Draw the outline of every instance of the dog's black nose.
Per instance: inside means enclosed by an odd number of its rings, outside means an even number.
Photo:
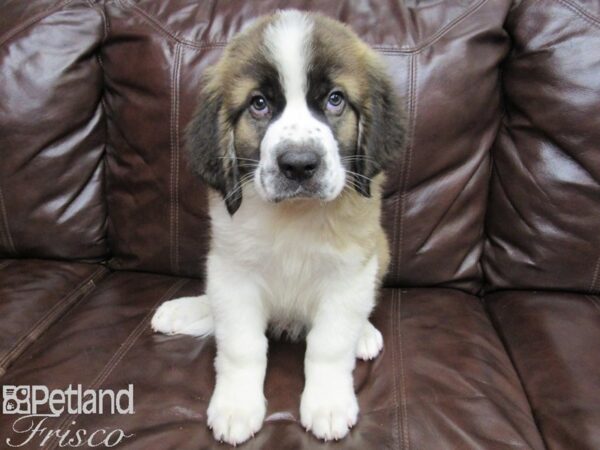
[[[297,181],[303,181],[312,177],[317,170],[321,162],[321,158],[317,152],[304,150],[300,151],[296,150],[288,150],[280,154],[277,158],[278,165],[282,173],[289,179]]]

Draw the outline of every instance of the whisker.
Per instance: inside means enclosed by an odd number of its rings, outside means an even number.
[[[248,184],[252,182],[252,177],[253,179],[254,174],[250,173],[252,174],[247,174],[241,177],[239,182],[237,186],[232,190],[228,192],[226,196],[224,197],[224,201],[226,201],[234,195],[240,191]]]
[[[223,200],[226,201],[234,195],[240,191],[241,191],[245,184],[240,183],[237,187],[232,190],[225,196]]]
[[[347,179],[345,183],[345,187],[352,188],[359,190],[362,188],[355,182],[353,180]]]
[[[364,155],[346,155],[348,156],[343,156],[342,159],[349,159],[347,160],[356,159],[363,159],[372,161],[376,161],[374,159],[368,156]]]
[[[360,177],[372,182],[373,181],[372,178],[370,178],[364,175],[348,170],[346,170],[347,173]]]
[[[230,159],[228,160],[234,159],[242,161],[249,161],[257,163],[259,163],[259,160],[251,158],[236,157],[228,156],[219,156],[218,159]]]
[[[342,161],[349,162],[365,161],[375,166],[376,168],[381,169],[381,165],[373,159],[365,156],[359,155],[350,155],[352,156],[341,157]]]

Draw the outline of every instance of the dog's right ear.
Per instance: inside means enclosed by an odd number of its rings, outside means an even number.
[[[232,216],[241,205],[242,194],[239,182],[239,172],[234,144],[233,129],[223,110],[223,95],[209,81],[210,74],[205,79],[195,114],[186,131],[186,139],[194,172],[200,176],[207,184],[221,193],[228,211]]]

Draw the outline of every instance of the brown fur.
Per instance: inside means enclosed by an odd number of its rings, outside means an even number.
[[[332,224],[331,240],[342,247],[351,241],[365,247],[365,254],[378,254],[381,279],[389,262],[388,244],[380,225],[382,169],[386,167],[403,146],[404,134],[403,117],[392,86],[379,57],[346,26],[320,15],[311,14],[314,21],[312,59],[310,63],[309,84],[315,87],[314,96],[322,95],[318,88],[323,78],[332,87],[341,88],[347,97],[348,105],[339,117],[326,117],[336,136],[342,157],[350,171],[357,173],[339,198],[324,206]],[[261,19],[233,39],[216,65],[207,71],[197,116],[190,129],[189,136],[194,164],[198,173],[225,198],[230,213],[235,212],[241,203],[242,190],[232,195],[244,174],[252,172],[252,162],[246,159],[258,160],[260,143],[265,131],[248,113],[247,106],[252,93],[260,89],[262,78],[274,69],[264,53],[263,32],[275,16],[268,16]],[[279,205],[291,215],[305,213],[306,204],[313,208],[315,202],[296,201]],[[211,113],[219,119],[217,125],[203,133],[201,121],[210,120]],[[217,144],[211,144],[211,136],[216,137]],[[207,105],[213,109],[205,112]]]

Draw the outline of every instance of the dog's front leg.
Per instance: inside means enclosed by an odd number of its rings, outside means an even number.
[[[368,321],[368,317],[374,305],[376,292],[376,261],[373,259],[357,273],[339,280],[335,280],[327,286],[327,291],[313,320],[313,324],[307,336],[307,348],[305,358],[305,387],[302,395],[300,412],[302,424],[317,437],[325,440],[342,439],[357,421],[359,409],[353,386],[353,378],[352,373],[354,368],[357,342]]]
[[[210,299],[214,315],[217,352],[215,361],[216,375],[216,385],[207,411],[208,422],[216,439],[234,445],[244,442],[261,428],[266,409],[266,402],[263,391],[263,387],[266,368],[268,343],[265,333],[267,319],[262,304],[258,287],[249,275],[227,263],[220,263],[214,257],[209,263],[209,278],[207,292]]]

